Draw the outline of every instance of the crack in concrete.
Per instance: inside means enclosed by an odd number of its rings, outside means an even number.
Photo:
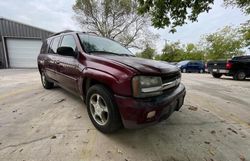
[[[46,136],[32,140],[24,142],[17,144],[9,145],[2,148],[0,148],[0,151],[4,150],[8,148],[13,148],[18,147],[24,145],[30,144],[36,142],[46,139],[50,138],[55,135],[61,134],[63,133],[58,133],[54,134]]]
[[[58,135],[63,134],[67,132],[81,131],[85,130],[84,131],[90,130],[94,130],[96,129],[92,129],[88,128],[90,129],[70,129],[66,130],[63,132],[61,132],[53,134],[39,138],[32,140],[17,144],[11,145],[6,146],[2,148],[0,148],[0,152],[1,151],[8,148],[13,148],[18,147],[24,145],[30,144],[36,142],[46,139],[50,138],[55,135]]]

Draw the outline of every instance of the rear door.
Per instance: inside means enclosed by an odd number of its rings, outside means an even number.
[[[56,38],[52,38],[52,39],[49,46],[48,51],[47,57],[45,59],[45,71],[48,77],[52,79],[57,81],[56,70],[55,60],[57,59],[57,52],[56,52],[60,41],[60,37],[54,37]]]
[[[250,74],[250,56],[240,56],[238,57],[234,57],[231,61],[233,64],[233,70],[235,71],[244,70],[247,76],[249,76]]]
[[[55,63],[56,63],[57,69],[56,67],[58,77],[58,81],[60,84],[61,85],[67,89],[75,93],[79,92],[78,91],[77,85],[77,81],[79,76],[78,63],[76,56],[72,55],[73,56],[58,55],[58,58]],[[78,50],[77,49],[76,41],[73,35],[69,34],[70,35],[64,35],[62,38],[61,42],[60,47],[71,47],[77,53]]]
[[[245,63],[245,65],[247,72],[246,71],[248,78],[250,75],[250,56],[246,56]]]
[[[201,68],[201,63],[197,61],[196,60],[193,64],[193,65],[194,70],[193,68],[194,72],[199,72]]]
[[[194,62],[189,62],[187,65],[187,71],[193,72],[194,70]]]

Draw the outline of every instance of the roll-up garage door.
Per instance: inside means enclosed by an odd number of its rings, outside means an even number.
[[[29,39],[19,39],[7,38],[6,40],[8,57],[9,59],[9,64],[10,68],[36,68],[37,66],[37,57],[40,51],[41,45],[42,45],[42,41],[41,40]]]

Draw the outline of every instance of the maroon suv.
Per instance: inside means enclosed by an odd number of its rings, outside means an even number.
[[[43,87],[50,90],[56,84],[73,93],[81,97],[86,104],[89,117],[96,128],[102,132],[107,133],[113,132],[122,127],[131,128],[135,128],[156,123],[169,117],[173,111],[179,110],[183,104],[185,93],[185,89],[184,85],[180,83],[181,79],[181,74],[179,68],[164,62],[145,59],[135,57],[132,53],[120,44],[112,40],[86,33],[69,31],[65,31],[53,35],[46,40],[43,44],[38,59],[38,66],[41,77]]]

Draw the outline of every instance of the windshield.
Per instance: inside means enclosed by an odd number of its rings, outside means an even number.
[[[190,61],[182,61],[178,63],[176,64],[178,65],[184,65],[188,63]]]
[[[83,34],[79,34],[80,39],[85,48],[86,52],[91,53],[99,53],[97,52],[105,53],[120,55],[125,55],[134,56],[130,51],[117,42],[111,40],[106,38],[91,35]]]

